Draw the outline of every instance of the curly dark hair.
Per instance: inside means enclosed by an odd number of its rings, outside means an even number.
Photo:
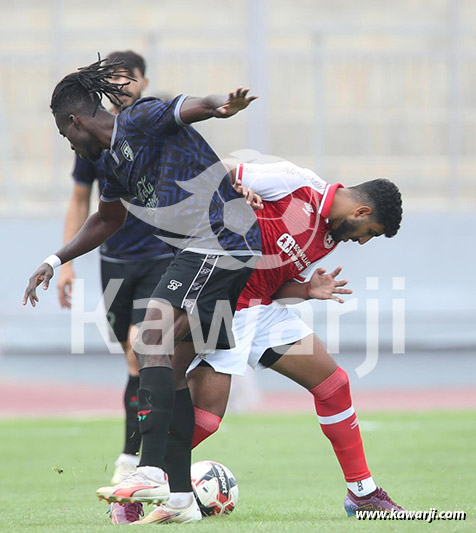
[[[123,62],[122,68],[132,74],[137,67],[142,76],[145,76],[146,68],[146,64],[144,59],[142,56],[131,50],[125,51],[116,51],[108,53],[108,62]]]
[[[81,67],[75,72],[64,77],[56,86],[53,92],[50,107],[55,117],[79,111],[95,115],[97,110],[101,105],[102,96],[106,96],[112,104],[122,107],[119,96],[130,96],[123,88],[130,83],[116,84],[110,81],[119,76],[134,80],[129,76],[116,73],[117,68],[123,65],[124,61],[101,59],[98,53],[98,60],[87,67]]]
[[[375,221],[383,226],[386,237],[393,237],[398,232],[401,223],[403,210],[401,194],[397,186],[391,180],[384,178],[380,178],[365,182],[353,187],[348,188],[356,193],[360,200],[367,202],[373,211],[373,217]]]

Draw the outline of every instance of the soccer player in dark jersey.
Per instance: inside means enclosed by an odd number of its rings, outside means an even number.
[[[111,278],[122,280],[119,288],[112,301],[105,301],[107,316],[113,335],[112,340],[120,343],[126,356],[128,379],[124,392],[125,424],[125,439],[122,451],[115,463],[115,468],[112,478],[114,484],[122,480],[123,475],[136,469],[141,440],[137,414],[137,392],[139,384],[139,366],[132,345],[138,331],[138,324],[143,321],[146,307],[134,308],[134,301],[149,297],[173,257],[173,250],[156,236],[156,228],[129,214],[123,227],[101,245],[100,250],[101,260],[100,265],[102,285],[104,292]],[[96,163],[76,156],[72,174],[74,185],[65,220],[64,243],[69,242],[77,233],[89,215],[93,182],[97,181],[100,193],[104,187],[104,166],[103,155]],[[142,96],[142,92],[147,88],[146,65],[142,56],[130,50],[112,52],[107,56],[110,60],[121,61],[122,65],[116,69],[116,75],[125,74],[128,78],[114,77],[114,83],[128,83],[127,91],[131,96],[121,95],[122,109],[126,109]],[[57,285],[60,304],[63,308],[71,308],[72,285],[75,275],[72,261],[61,266]],[[118,105],[113,105],[110,112],[117,114],[122,110]],[[122,512],[122,508],[116,504],[112,506],[112,511]]]
[[[23,300],[35,306],[38,301],[36,289],[41,283],[46,290],[56,267],[93,249],[101,244],[123,225],[127,210],[121,200],[135,196],[158,220],[158,224],[182,251],[175,257],[155,289],[134,347],[140,365],[139,422],[142,439],[142,449],[138,470],[118,485],[99,489],[96,495],[109,501],[140,501],[160,503],[167,500],[170,491],[166,471],[166,448],[178,468],[171,477],[176,485],[174,491],[191,494],[190,473],[190,449],[194,426],[193,407],[185,378],[185,371],[193,357],[197,343],[181,342],[187,334],[200,332],[207,341],[217,321],[214,312],[218,301],[227,303],[229,313],[223,316],[213,346],[225,349],[234,345],[230,322],[240,293],[261,253],[261,238],[258,224],[249,203],[233,188],[229,175],[207,142],[191,127],[191,123],[212,118],[227,118],[246,108],[255,97],[248,97],[248,90],[240,88],[228,95],[193,98],[182,95],[168,102],[152,98],[141,99],[115,117],[101,106],[102,95],[120,106],[118,96],[127,92],[112,81],[118,64],[101,60],[65,77],[54,89],[51,106],[59,132],[68,139],[73,150],[82,157],[96,162],[107,149],[104,159],[105,184],[97,212],[90,216],[76,236],[56,253],[45,260],[30,278]]]

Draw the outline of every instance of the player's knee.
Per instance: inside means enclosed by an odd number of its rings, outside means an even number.
[[[338,368],[327,378],[311,390],[310,391],[316,400],[321,402],[326,401],[337,394],[342,395],[342,394],[346,395],[350,394],[350,384],[348,375],[346,371],[340,367],[336,367]]]

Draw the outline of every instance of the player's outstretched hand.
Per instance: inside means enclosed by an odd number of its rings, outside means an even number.
[[[259,97],[257,96],[248,96],[249,88],[238,87],[235,92],[230,92],[227,102],[223,105],[215,109],[217,118],[227,118],[232,116],[244,109],[253,101]]]
[[[39,300],[36,292],[36,288],[41,284],[43,284],[43,289],[47,290],[49,286],[49,282],[53,276],[53,269],[48,263],[43,263],[33,274],[30,278],[29,282],[24,294],[23,301],[23,305],[26,305],[29,300],[31,304],[34,308]]]
[[[262,210],[264,207],[261,196],[255,193],[253,189],[243,186],[241,181],[236,180],[233,185],[234,189],[246,199],[247,204],[251,206],[253,210]]]
[[[340,303],[344,303],[343,299],[335,295],[342,294],[352,294],[353,290],[341,288],[348,284],[348,280],[336,280],[336,278],[340,273],[343,267],[339,267],[329,274],[326,274],[326,270],[322,268],[318,268],[313,274],[309,283],[308,292],[309,297],[323,300],[330,299]]]

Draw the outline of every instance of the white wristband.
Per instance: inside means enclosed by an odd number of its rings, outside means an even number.
[[[46,258],[43,262],[49,265],[54,269],[61,265],[61,259],[57,256],[53,254]]]

